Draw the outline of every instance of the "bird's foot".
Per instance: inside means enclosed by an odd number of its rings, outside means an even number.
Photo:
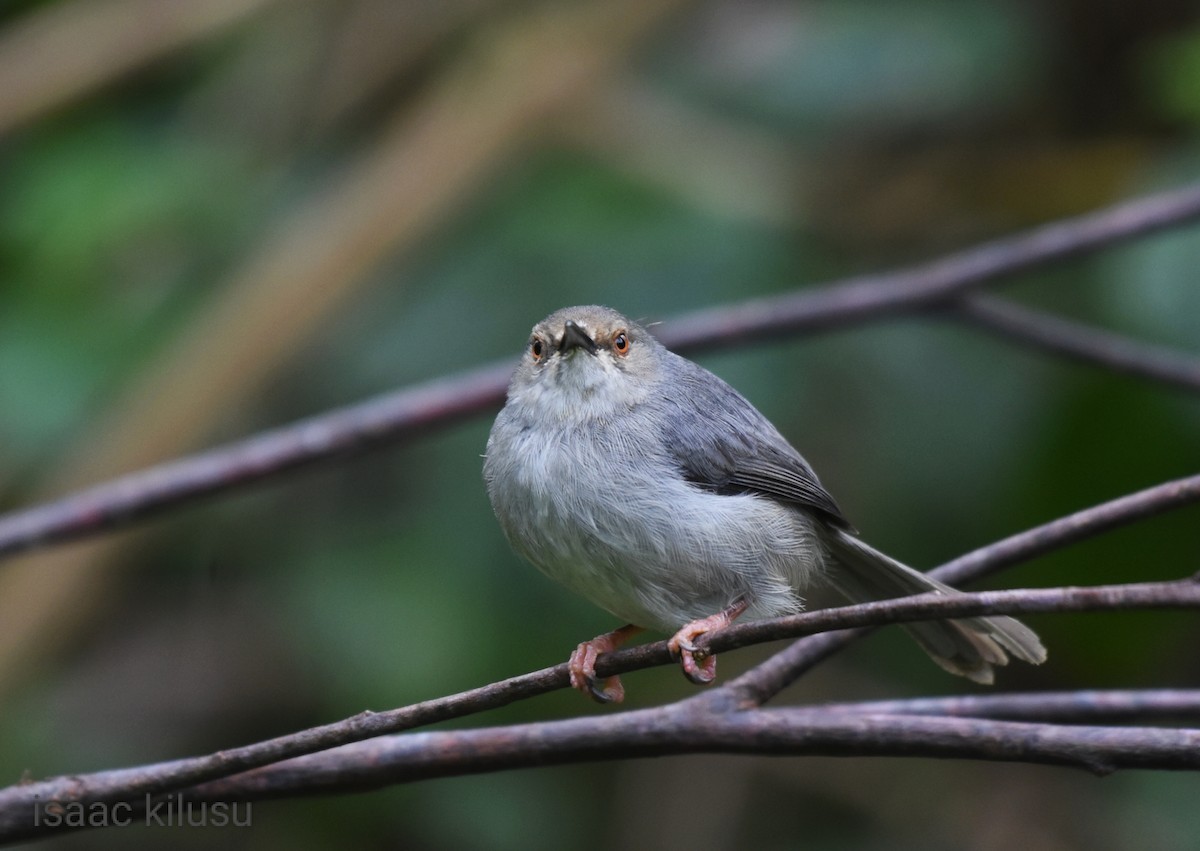
[[[572,688],[600,703],[618,703],[624,700],[624,688],[618,676],[609,677],[600,682],[595,673],[595,666],[598,656],[616,650],[630,638],[643,630],[633,625],[628,625],[579,644],[568,660],[569,677]]]
[[[748,605],[745,600],[740,598],[721,612],[691,622],[685,625],[668,640],[668,647],[673,657],[679,660],[684,674],[689,680],[698,685],[706,685],[714,681],[716,676],[716,656],[708,654],[695,646],[694,639],[702,634],[719,630],[728,626],[745,611]]]

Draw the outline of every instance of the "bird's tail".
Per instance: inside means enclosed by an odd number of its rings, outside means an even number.
[[[903,625],[935,662],[948,671],[984,684],[990,684],[993,679],[993,665],[1007,665],[1008,655],[1036,665],[1046,660],[1047,653],[1037,635],[1022,623],[1010,617],[996,616],[908,623]],[[945,594],[958,594],[954,589],[906,566],[869,546],[850,534],[837,529],[826,541],[835,563],[827,572],[826,580],[853,602],[865,602],[935,591]]]

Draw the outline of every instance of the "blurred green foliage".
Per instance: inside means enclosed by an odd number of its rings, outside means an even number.
[[[1121,197],[1195,179],[1200,161],[1200,24],[1193,9],[1163,0],[1121,9],[1061,2],[728,2],[685,4],[611,76],[592,83],[619,101],[646,92],[688,115],[689,132],[659,135],[629,113],[606,113],[621,132],[582,146],[566,129],[590,113],[589,90],[553,111],[417,236],[346,272],[355,289],[289,344],[281,365],[207,414],[205,445],[517,353],[531,324],[563,304],[599,301],[648,320],[903,264]],[[0,136],[0,503],[9,508],[43,497],[151,369],[241,280],[237,272],[308,204],[388,140],[389,127],[442,96],[437,84],[504,28],[554,5],[469,2],[414,4],[401,13],[382,0],[264,4],[264,8],[55,101]],[[456,691],[560,661],[578,641],[614,626],[609,616],[551,584],[509,552],[489,512],[479,473],[488,422],[482,420],[167,515],[146,525],[86,617],[57,626],[69,638],[22,677],[1,684],[0,764],[11,779],[169,759]],[[748,395],[805,453],[868,540],[922,568],[1061,514],[1197,469],[1200,405],[1193,396],[1061,362],[935,318],[908,318],[698,358]],[[905,761],[760,760],[696,757],[443,780],[351,797],[256,804],[253,831],[220,833],[227,847],[396,847],[505,849],[643,847],[1094,849],[1195,847],[1193,776],[1133,774],[1104,782],[1060,769]],[[1200,236],[1189,229],[1028,277],[1005,288],[1016,299],[1200,354]],[[1031,618],[1052,651],[1047,666],[1003,671],[1002,689],[1193,685],[1200,675],[1193,616],[1157,613]],[[1197,511],[1142,523],[1015,569],[993,584],[1046,585],[1181,577],[1197,570]],[[760,166],[795,209],[781,222],[751,184],[729,209],[695,203],[688,180],[631,168],[635,154],[696,155],[716,127],[776,146],[788,167]],[[963,691],[890,629],[804,680],[786,695],[796,701]],[[215,833],[141,830],[65,838],[62,847],[208,847]],[[500,723],[608,711],[556,694],[467,722]],[[80,0],[10,4],[0,13],[0,61],[32,16],[79,12]],[[692,688],[672,670],[629,676],[630,706],[670,701]],[[723,677],[761,657],[749,652],[721,658]],[[116,29],[148,25],[114,2]],[[214,357],[233,337],[205,325]],[[227,333],[270,338],[272,322]],[[280,294],[278,318],[303,308]]]

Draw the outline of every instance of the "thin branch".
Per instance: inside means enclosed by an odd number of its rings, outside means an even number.
[[[323,459],[407,439],[426,428],[460,420],[500,405],[511,365],[496,364],[333,411],[192,456],[158,465],[49,502],[0,517],[0,556],[102,532],[192,500],[256,482]],[[858,277],[820,287],[808,287],[787,295],[705,310],[679,317],[660,329],[662,342],[682,352],[722,346],[802,331],[815,331],[930,306],[1009,275],[1112,246],[1123,241],[1200,218],[1200,185],[1141,198],[970,249],[910,270]]]
[[[1087,363],[1104,367],[1118,373],[1151,380],[1194,392],[1200,391],[1200,357],[1189,356],[1168,348],[1137,342],[1116,334],[1017,305],[1004,299],[973,294],[954,303],[947,315],[964,319],[974,325],[1022,343],[1031,344],[1047,351]]]
[[[1200,501],[1200,473],[1168,481],[1082,510],[971,551],[931,571],[930,575],[947,584],[959,586],[987,577],[1014,564],[1028,560],[1108,531]]]
[[[345,455],[413,437],[430,428],[494,408],[500,403],[513,364],[497,363],[334,410],[218,448],[157,465],[38,506],[0,516],[0,556],[51,543],[69,541],[114,528],[195,499],[233,489],[317,461]]]
[[[133,768],[56,778],[0,790],[0,840],[6,836],[4,831],[28,819],[30,808],[47,801],[83,801],[89,804],[127,801],[172,791],[291,758],[314,753],[419,726],[488,709],[568,685],[565,664],[456,695],[384,713],[364,713],[345,720],[282,737],[205,756]],[[811,612],[773,620],[734,626],[715,635],[709,644],[715,652],[828,629],[880,625],[922,619],[996,614],[1160,608],[1200,608],[1200,582],[1184,581],[1078,588],[996,591],[952,596],[929,594]],[[603,656],[597,671],[603,676],[673,662],[663,641]],[[732,701],[684,701],[676,706],[705,706],[709,712],[718,707],[733,708]],[[342,756],[330,757],[341,764]],[[821,707],[809,710],[820,715]]]
[[[395,733],[504,706],[512,702],[568,687],[566,663],[466,691],[385,712],[366,711],[342,720],[241,747],[228,749],[203,756],[179,759],[151,765],[105,771],[84,775],[69,775],[0,789],[0,843],[10,839],[9,831],[29,819],[29,808],[45,801],[103,803],[132,800],[174,791],[208,780],[228,776],[298,756],[315,753],[389,733]]]
[[[904,714],[930,715],[944,717],[975,717],[1012,720],[1071,722],[1105,722],[1153,719],[1200,719],[1200,689],[1144,689],[1140,690],[1089,690],[1031,693],[988,694],[823,704],[812,709],[831,713],[854,712],[891,715]]]
[[[1110,611],[1147,608],[1200,608],[1200,582],[1187,578],[1181,581],[1155,582],[1099,586],[989,591],[949,595],[930,593],[807,612],[773,619],[736,624],[710,636],[702,635],[694,641],[696,648],[714,653],[760,643],[837,630],[871,627],[920,620],[935,620],[968,617],[1056,612]]]
[[[1088,508],[990,544],[959,557],[931,571],[930,575],[951,585],[960,586],[987,576],[1004,568],[1101,533],[1172,509],[1200,501],[1200,479],[1199,475],[1174,480]],[[864,633],[860,630],[821,634],[801,639],[730,683],[740,702],[762,704],[823,660],[845,648]]]
[[[721,346],[806,330],[822,329],[936,304],[1013,274],[1105,249],[1126,240],[1192,221],[1200,216],[1200,186],[1192,186],[1111,206],[1106,209],[1048,224],[1009,238],[997,240],[908,270],[859,277],[821,288],[808,288],[784,295],[691,313],[669,323],[661,338],[665,344],[680,349]]]

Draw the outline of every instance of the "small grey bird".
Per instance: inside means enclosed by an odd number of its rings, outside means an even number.
[[[512,547],[548,575],[629,624],[579,645],[568,661],[572,687],[603,702],[623,700],[624,692],[617,676],[597,683],[595,660],[646,627],[672,634],[669,645],[689,679],[701,685],[715,679],[715,657],[697,659],[693,640],[700,634],[725,627],[740,615],[764,619],[802,610],[802,590],[824,582],[855,603],[927,592],[958,593],[861,542],[807,462],[751,403],[714,374],[666,349],[642,327],[607,307],[583,306],[560,309],[534,327],[488,441],[483,473],[492,507]],[[1009,654],[1030,663],[1042,663],[1047,654],[1035,633],[1011,617],[983,617],[908,624],[904,626],[940,667],[978,682],[991,683],[994,665],[1007,664]]]

